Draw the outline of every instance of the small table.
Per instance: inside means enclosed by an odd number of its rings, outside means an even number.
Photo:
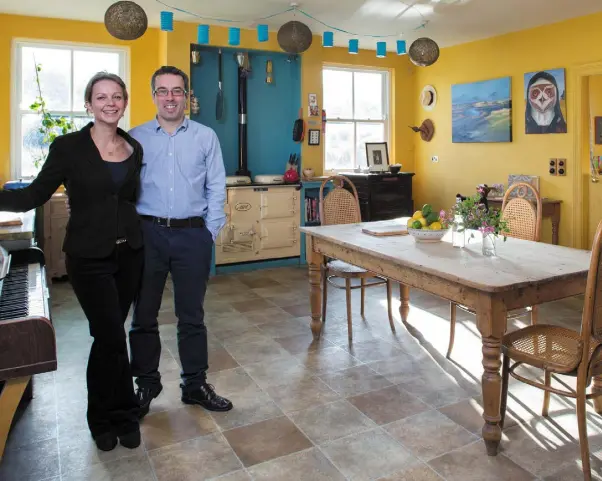
[[[552,229],[552,242],[554,245],[558,245],[558,238],[560,218],[560,205],[562,201],[548,198],[542,198],[542,217],[551,217]],[[496,198],[487,198],[489,206],[501,209],[503,202],[503,198]]]

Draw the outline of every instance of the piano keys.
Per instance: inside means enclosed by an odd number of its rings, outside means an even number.
[[[46,281],[44,254],[39,248],[33,247],[9,252],[0,245],[0,384],[4,384],[0,391],[0,463],[1,461],[14,414],[33,375],[57,370],[56,339],[51,319],[49,300],[49,292]]]

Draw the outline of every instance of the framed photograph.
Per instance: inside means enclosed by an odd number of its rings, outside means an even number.
[[[365,142],[366,150],[367,163],[370,171],[388,171],[389,167],[389,160],[387,142],[381,142],[373,143]]]

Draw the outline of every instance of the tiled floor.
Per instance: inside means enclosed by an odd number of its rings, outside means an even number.
[[[197,407],[184,406],[179,399],[179,370],[172,290],[165,291],[161,317],[163,394],[152,404],[150,414],[143,420],[143,446],[133,451],[119,447],[105,454],[96,450],[85,425],[86,390],[84,373],[90,343],[87,324],[67,283],[54,283],[52,292],[59,361],[59,371],[37,377],[35,398],[14,427],[0,471],[1,481],[193,481],[216,478],[223,481],[268,480],[378,480],[397,481],[578,480],[582,479],[574,404],[553,395],[549,420],[540,416],[542,392],[518,383],[511,384],[510,415],[503,437],[501,454],[488,458],[480,434],[482,423],[480,401],[481,348],[473,317],[460,312],[453,361],[444,359],[448,338],[448,303],[423,293],[412,292],[409,328],[404,327],[396,313],[396,333],[391,332],[387,318],[384,286],[368,289],[365,321],[359,315],[359,291],[353,292],[354,342],[348,345],[343,291],[331,290],[323,341],[313,344],[309,329],[306,269],[286,268],[214,278],[206,300],[206,321],[210,331],[210,382],[236,406],[228,413],[209,413]],[[572,299],[541,308],[541,320],[578,327],[582,300]],[[596,480],[602,478],[602,419],[590,408],[588,428]]]

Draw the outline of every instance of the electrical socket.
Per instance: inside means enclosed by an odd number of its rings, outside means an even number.
[[[433,156],[432,155],[431,160],[433,163],[438,163],[439,161],[438,156]]]
[[[566,159],[562,158],[558,158],[560,159],[557,159],[558,167],[557,171],[559,176],[565,176],[567,167],[566,164]]]
[[[558,159],[554,158],[549,160],[549,174],[554,176],[558,175]]]

